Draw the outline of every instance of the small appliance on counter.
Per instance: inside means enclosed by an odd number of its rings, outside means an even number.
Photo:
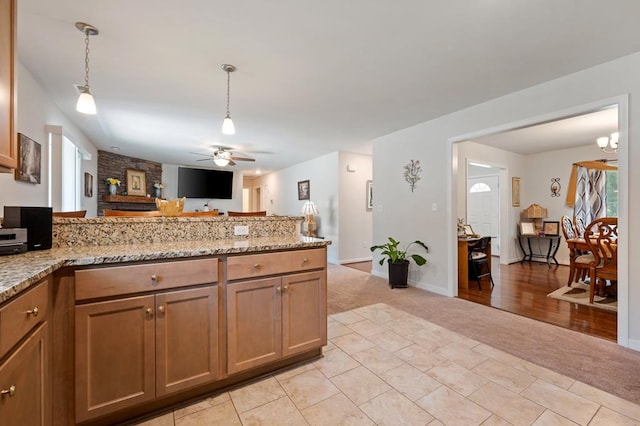
[[[26,252],[27,250],[27,229],[23,228],[0,228],[0,255],[16,254]]]
[[[52,246],[52,208],[48,207],[31,207],[5,206],[3,224],[4,228],[26,228],[27,232],[27,239],[26,241],[28,250],[37,250],[50,249]]]

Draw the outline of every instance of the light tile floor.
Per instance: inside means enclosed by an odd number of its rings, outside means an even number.
[[[376,304],[331,316],[328,323],[329,343],[321,359],[231,391],[211,396],[191,405],[137,424],[150,426],[225,425],[497,425],[640,425],[640,406],[508,354],[386,305]]]

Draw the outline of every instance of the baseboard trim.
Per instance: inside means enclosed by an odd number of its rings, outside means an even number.
[[[631,349],[638,351],[640,351],[640,340],[636,339],[629,339],[628,342],[628,347]]]
[[[343,264],[361,262],[372,261],[372,257],[367,257],[363,258],[356,258],[343,260],[339,260],[338,263],[342,265]]]

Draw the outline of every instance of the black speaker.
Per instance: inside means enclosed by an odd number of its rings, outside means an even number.
[[[27,228],[27,250],[37,250],[50,249],[52,246],[52,208],[48,207],[28,207],[4,206],[4,212],[3,227],[8,228]]]

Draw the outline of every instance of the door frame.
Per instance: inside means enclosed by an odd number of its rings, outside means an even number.
[[[498,229],[497,238],[499,251],[497,256],[501,259],[500,263],[508,263],[507,259],[503,258],[502,247],[507,244],[506,240],[508,236],[504,233],[502,220],[505,214],[502,201],[503,196],[502,192],[503,184],[503,180],[506,179],[506,172],[505,168],[496,166],[490,162],[475,160],[468,158],[467,157],[465,173],[465,179],[468,187],[469,177],[469,167],[470,163],[482,163],[491,166],[492,169],[497,169],[496,173],[487,174],[483,176],[477,176],[480,177],[498,177]],[[469,210],[469,193],[467,188],[465,199],[465,217],[468,222]],[[492,245],[492,251],[493,249],[493,243]]]
[[[604,99],[538,116],[483,129],[452,137],[448,139],[449,176],[448,183],[449,200],[448,211],[448,226],[450,230],[450,235],[448,247],[449,253],[449,276],[457,277],[457,234],[456,217],[458,210],[458,202],[456,194],[458,186],[458,170],[459,164],[457,143],[488,135],[495,134],[589,113],[616,105],[618,109],[618,128],[620,135],[618,158],[618,224],[619,232],[624,235],[629,235],[628,187],[629,177],[629,162],[628,158],[629,148],[629,93]],[[617,343],[622,346],[629,347],[629,277],[628,240],[624,238],[619,241],[620,247],[618,261],[618,288]],[[456,297],[458,292],[456,279],[450,279],[448,285],[447,294]],[[516,223],[508,225],[515,227]]]

